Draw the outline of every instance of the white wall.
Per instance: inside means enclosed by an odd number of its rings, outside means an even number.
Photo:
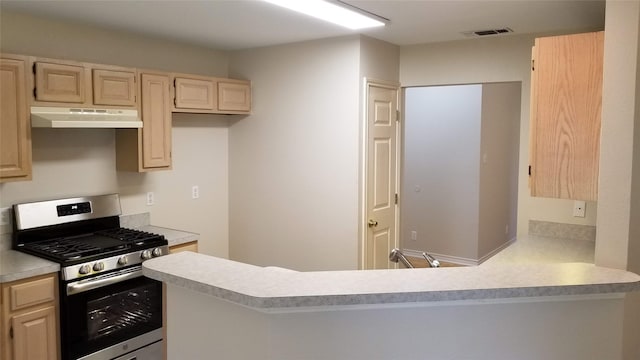
[[[502,246],[516,235],[518,135],[520,116],[520,83],[494,83],[486,84],[420,87],[406,88],[405,94],[401,206],[401,239],[403,248],[428,252],[453,258],[470,263],[477,262]],[[417,231],[417,241],[411,240],[411,231]]]
[[[478,254],[480,151],[482,104],[482,85],[464,85],[409,88],[405,90],[405,111],[404,122],[402,187],[401,198],[401,243],[403,247],[438,254],[477,260]],[[417,241],[410,240],[411,231],[417,231]]]
[[[602,111],[599,194],[595,260],[597,265],[629,270],[640,274],[640,61],[640,4],[636,1],[607,1],[606,14]],[[640,293],[627,294],[625,303],[624,358],[630,360],[640,358]]]
[[[517,82],[513,83],[494,83],[482,85],[482,116],[480,148],[481,158],[480,162],[479,193],[479,222],[477,260],[491,254],[516,236],[517,222],[519,141],[520,117],[521,84]]]
[[[173,139],[173,170],[141,174],[115,171],[115,131],[110,129],[33,129],[33,181],[0,184],[0,206],[5,207],[16,203],[62,197],[111,193],[122,193],[122,209],[125,214],[150,212],[152,224],[201,233],[200,248],[202,252],[223,257],[228,256],[228,130],[226,117],[201,115],[195,116],[174,116]],[[0,48],[3,52],[77,60],[136,67],[223,76],[227,74],[228,57],[226,53],[76,24],[43,19],[2,11],[0,21]],[[155,191],[156,205],[146,207],[145,196],[146,191]],[[190,200],[191,185],[200,185],[200,200]]]
[[[514,35],[509,36],[400,47],[400,77],[402,86],[413,86],[522,81],[520,136],[518,223],[518,235],[528,234],[528,223],[529,219],[566,223],[596,225],[595,203],[587,203],[587,218],[572,218],[573,201],[557,199],[533,198],[529,196],[528,181],[528,165],[530,82],[530,67],[531,49],[536,35]]]
[[[622,299],[577,297],[565,299],[525,299],[476,302],[420,303],[403,306],[367,306],[336,309],[328,307],[307,311],[303,310],[284,313],[264,313],[169,284],[167,293],[168,359],[206,360],[211,358],[213,348],[217,357],[227,360],[261,359],[266,360],[385,360],[408,359],[469,360],[485,359],[506,360],[563,360],[594,359],[621,360]]]
[[[358,253],[359,106],[360,80],[359,58],[360,50],[359,37],[347,37],[234,52],[231,57],[230,71],[232,75],[253,80],[253,114],[245,119],[231,124],[229,132],[229,171],[230,257],[235,260],[260,265],[275,265],[300,270],[357,269]]]

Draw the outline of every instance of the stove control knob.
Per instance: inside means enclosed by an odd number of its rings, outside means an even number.
[[[152,252],[149,250],[145,250],[141,252],[141,257],[143,260],[147,260],[152,258]]]
[[[97,272],[100,271],[104,270],[104,266],[105,267],[103,262],[96,262],[93,266],[93,270]]]
[[[88,265],[82,265],[79,269],[79,274],[81,275],[85,275],[90,273],[91,269],[92,268]]]
[[[152,252],[153,257],[158,257],[163,255],[162,250],[161,248],[154,248]]]
[[[127,265],[128,261],[128,258],[125,256],[123,256],[119,258],[118,257],[117,264],[122,266]]]

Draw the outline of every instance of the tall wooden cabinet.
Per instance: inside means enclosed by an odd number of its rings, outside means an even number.
[[[597,201],[598,174],[599,170],[599,149],[601,122],[604,33],[600,32],[560,36],[537,38],[532,53],[531,129],[530,138],[530,187],[532,196]]]
[[[171,112],[170,83],[168,74],[151,72],[139,72],[141,106],[140,113],[143,123],[143,129],[118,129],[116,135],[116,163],[118,170],[135,171],[143,172],[153,170],[170,169],[172,164],[171,159],[171,122],[172,116]]]
[[[25,57],[2,54],[0,60],[0,182],[23,180],[31,180],[31,130],[27,98],[27,61]]]
[[[57,274],[50,274],[33,278],[2,284],[2,298],[1,350],[2,359],[11,360],[55,360],[59,358],[58,310],[57,279]]]

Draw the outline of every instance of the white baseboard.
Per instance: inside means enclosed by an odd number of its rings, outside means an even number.
[[[436,259],[440,261],[461,265],[468,266],[476,266],[482,263],[509,246],[515,242],[516,238],[515,237],[500,246],[478,260],[474,259],[467,258],[429,252],[428,253]],[[422,254],[423,251],[411,249],[403,249],[402,251],[405,256],[419,258],[423,259]]]

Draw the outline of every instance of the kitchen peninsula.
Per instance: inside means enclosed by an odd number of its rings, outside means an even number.
[[[214,353],[224,359],[425,359],[550,359],[617,358],[622,349],[623,293],[640,290],[640,276],[629,272],[580,263],[534,264],[496,264],[456,268],[352,271],[300,272],[274,267],[260,267],[189,252],[184,252],[144,262],[144,275],[167,283],[168,358],[207,359]]]

